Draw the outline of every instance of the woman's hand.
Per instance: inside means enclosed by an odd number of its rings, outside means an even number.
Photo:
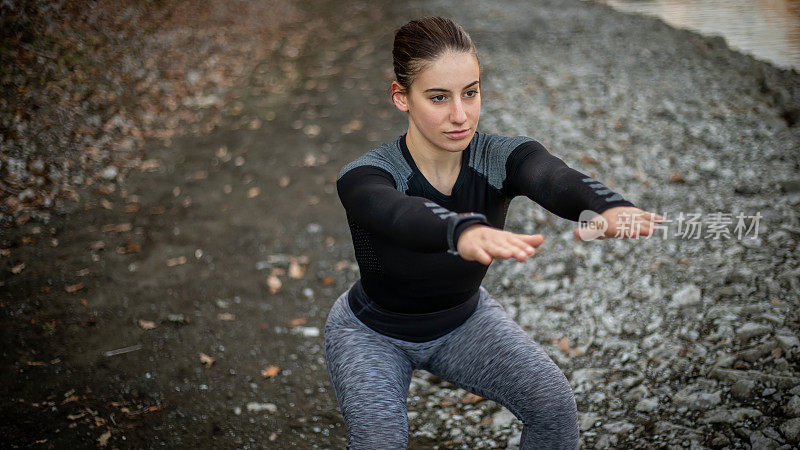
[[[635,238],[641,236],[650,236],[655,229],[657,224],[663,222],[664,218],[658,214],[645,211],[635,207],[620,206],[611,208],[596,216],[589,222],[588,226],[582,226],[575,229],[573,234],[578,238],[586,241],[594,239],[617,238]]]
[[[540,234],[534,235],[518,234],[483,225],[477,224],[468,227],[459,237],[457,244],[457,249],[460,256],[469,261],[476,261],[488,266],[495,259],[502,259],[515,258],[520,261],[524,261],[535,253],[535,248],[543,243],[544,237]]]

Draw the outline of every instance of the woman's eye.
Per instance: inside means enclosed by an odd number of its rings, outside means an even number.
[[[442,94],[437,95],[432,97],[431,98],[434,103],[439,103],[444,101],[445,100],[445,96]]]
[[[468,98],[476,97],[475,96],[479,93],[478,92],[477,90],[471,90],[466,92],[465,92],[464,96]]]

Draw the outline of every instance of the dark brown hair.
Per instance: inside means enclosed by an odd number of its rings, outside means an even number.
[[[430,16],[413,20],[396,30],[392,55],[394,71],[397,82],[406,89],[410,88],[415,78],[425,67],[429,63],[448,51],[453,51],[471,53],[477,58],[477,50],[468,33],[458,24],[451,19],[438,16]]]

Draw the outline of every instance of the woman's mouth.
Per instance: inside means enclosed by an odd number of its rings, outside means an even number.
[[[446,135],[451,139],[457,140],[462,139],[468,136],[470,129],[463,129],[465,130],[460,130],[449,132],[445,132]]]

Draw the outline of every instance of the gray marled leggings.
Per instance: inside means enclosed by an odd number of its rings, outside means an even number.
[[[578,423],[576,403],[570,386],[564,374],[536,342],[509,317],[504,308],[481,286],[480,300],[476,310],[466,322],[448,334],[432,341],[417,343],[397,339],[377,333],[357,319],[347,302],[347,291],[336,300],[327,319],[324,332],[324,348],[327,367],[348,433],[348,450],[375,449],[406,449],[408,441],[408,421],[406,403],[413,369],[423,369],[468,391],[503,405],[524,423],[520,444],[520,449],[575,449],[578,445]]]

